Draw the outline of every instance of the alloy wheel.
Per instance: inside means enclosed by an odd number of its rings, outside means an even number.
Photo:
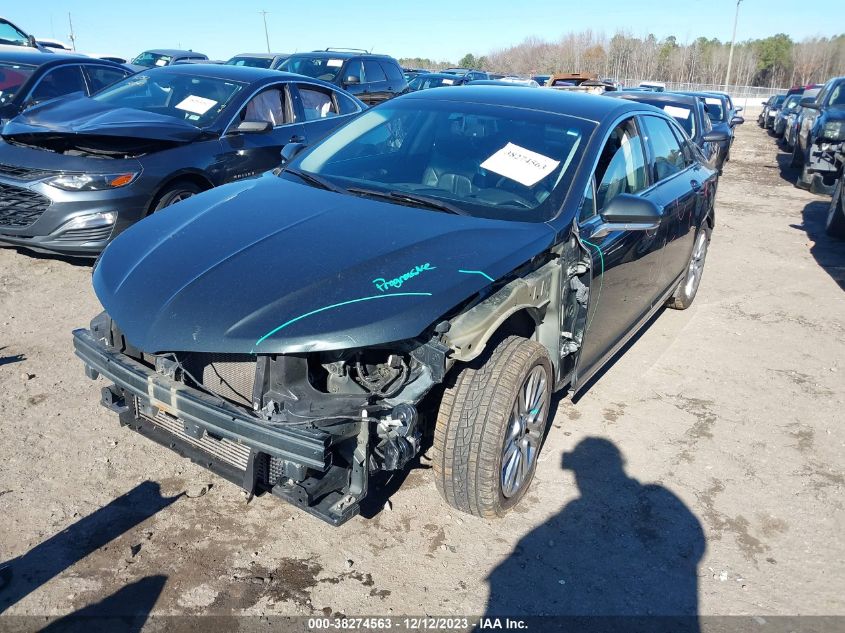
[[[501,485],[503,497],[509,498],[518,493],[525,481],[529,479],[540,449],[547,406],[546,373],[542,366],[535,366],[529,373],[522,385],[512,409],[502,452]]]

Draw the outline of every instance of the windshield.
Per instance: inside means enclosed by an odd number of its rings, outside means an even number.
[[[311,56],[304,55],[300,56],[295,55],[286,60],[279,66],[279,70],[303,75],[330,82],[336,81],[345,60],[339,58],[335,58]]]
[[[786,97],[784,95],[780,95],[774,98],[773,106],[778,107],[780,107],[783,103]]]
[[[21,45],[26,46],[29,44],[27,35],[5,20],[0,19],[0,44],[9,45]]]
[[[709,118],[713,122],[724,122],[726,119],[726,112],[723,106],[723,103],[721,99],[717,97],[705,97],[704,100],[706,108],[706,112]]]
[[[568,116],[493,105],[414,99],[387,103],[365,113],[327,138],[293,162],[289,178],[294,178],[297,169],[319,177],[336,187],[356,190],[353,194],[380,198],[391,196],[402,202],[402,197],[426,199],[441,210],[481,217],[518,221],[540,222],[551,219],[559,211],[595,123]]]
[[[160,67],[169,65],[172,59],[172,56],[150,52],[143,52],[131,61],[132,64],[148,67]]]
[[[269,69],[274,59],[270,58],[258,57],[234,57],[226,62],[225,65],[242,66]]]
[[[828,102],[829,107],[835,107],[840,108],[845,106],[845,82],[840,82],[832,88]]]
[[[0,104],[6,104],[10,102],[23,84],[26,82],[35,70],[37,66],[18,64],[0,61]]]
[[[783,104],[783,110],[791,110],[795,108],[799,103],[803,95],[801,94],[794,94],[787,97]]]
[[[419,90],[438,87],[456,85],[460,83],[461,79],[454,76],[442,76],[420,75],[413,79],[409,84],[410,90]]]
[[[240,83],[216,78],[188,75],[167,71],[146,71],[140,74],[129,77],[94,95],[92,99],[115,108],[131,108],[181,119],[200,127],[212,123],[235,95],[243,89],[244,85]]]

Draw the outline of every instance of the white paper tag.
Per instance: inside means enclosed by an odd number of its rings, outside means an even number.
[[[719,99],[715,98],[705,98],[705,103],[711,105],[721,105],[721,101]]]
[[[452,79],[443,79],[442,82],[443,85],[452,85],[454,84],[454,80]]]
[[[174,107],[182,110],[196,114],[202,115],[218,103],[217,101],[193,95],[190,95]]]
[[[159,59],[155,61],[155,65],[159,67],[168,65],[167,64],[167,61],[163,59]]]
[[[557,168],[560,162],[538,153],[526,149],[512,143],[508,144],[485,160],[479,167],[488,170],[520,183],[528,187],[532,186],[548,175]]]
[[[689,118],[691,111],[690,109],[684,108],[668,105],[663,106],[664,111],[671,116],[677,119],[681,119],[685,120]]]
[[[341,59],[329,59],[326,65],[329,67],[341,67],[343,64],[343,60]]]

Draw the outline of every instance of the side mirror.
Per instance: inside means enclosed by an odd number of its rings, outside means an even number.
[[[731,120],[731,126],[740,125],[744,123],[745,121],[744,117],[738,116],[733,116]]]
[[[246,120],[240,122],[233,130],[233,132],[241,134],[248,134],[265,133],[271,131],[273,127],[272,123],[268,121],[252,121]]]
[[[354,85],[362,83],[359,76],[351,75],[350,75],[345,78],[345,79],[343,83],[346,85]]]
[[[296,142],[292,142],[284,145],[280,153],[282,165],[285,165],[295,158],[300,152],[306,148],[305,143]]]
[[[806,108],[815,109],[819,109],[818,105],[816,102],[815,97],[803,97],[799,103],[801,107]]]
[[[760,103],[764,106],[768,105],[768,101],[763,101]]]
[[[714,130],[704,135],[701,139],[705,142],[716,143],[720,143],[728,141],[730,137],[725,132],[719,131]]]
[[[35,35],[28,35],[27,38],[27,45],[30,47],[35,48],[39,48],[36,40],[34,36]]]
[[[734,107],[736,112],[740,112],[744,110],[745,109],[741,106]]]
[[[619,194],[608,203],[600,215],[603,221],[589,237],[598,238],[614,231],[624,231],[652,230],[659,227],[662,216],[662,209],[651,200],[630,194]]]

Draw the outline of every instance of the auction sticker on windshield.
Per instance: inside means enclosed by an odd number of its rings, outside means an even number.
[[[691,113],[690,109],[667,105],[663,107],[663,108],[666,113],[675,118],[684,120],[688,119]]]
[[[174,107],[195,114],[202,115],[218,103],[217,101],[193,95],[190,95]]]
[[[559,166],[560,162],[551,158],[511,143],[508,144],[481,163],[480,167],[515,181],[525,186],[532,186],[551,173]]]
[[[343,60],[341,59],[329,59],[326,65],[329,67],[339,67],[343,65]]]

